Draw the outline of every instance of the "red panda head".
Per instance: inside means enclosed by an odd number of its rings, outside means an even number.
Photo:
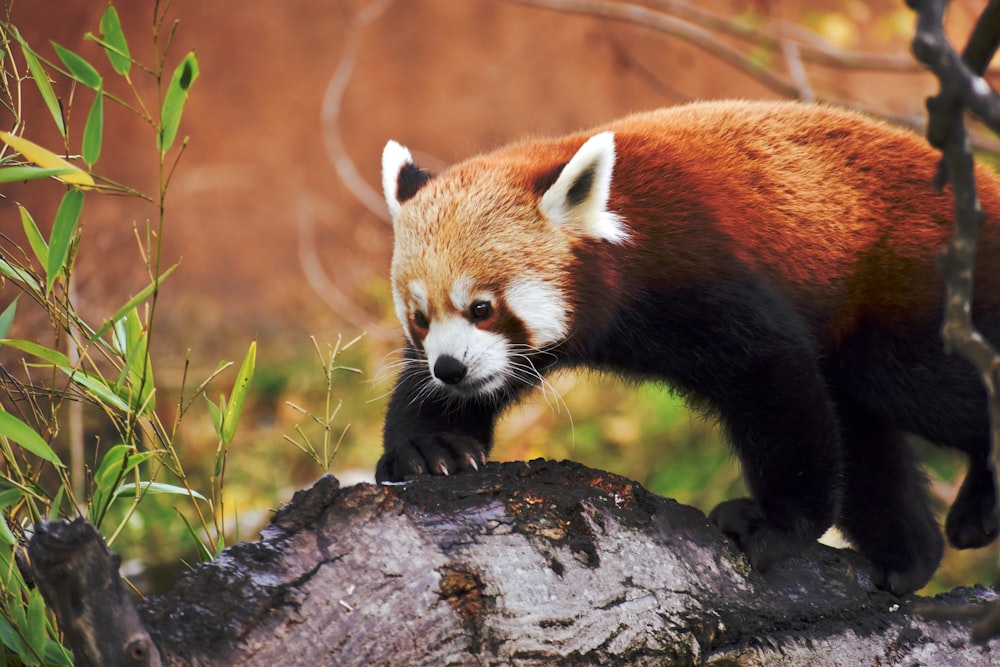
[[[416,167],[407,148],[389,140],[382,155],[383,189],[393,222],[395,239],[391,276],[396,311],[412,348],[424,355],[435,384],[459,397],[487,397],[521,382],[533,384],[550,353],[570,335],[574,318],[571,308],[575,265],[574,248],[582,242],[604,241],[618,244],[628,237],[623,221],[608,208],[615,157],[614,134],[604,131],[584,141],[579,137],[556,141],[523,143],[461,163],[434,177]]]

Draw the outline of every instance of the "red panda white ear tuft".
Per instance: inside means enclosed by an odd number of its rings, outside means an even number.
[[[620,216],[608,210],[613,168],[616,159],[614,134],[610,130],[595,135],[588,139],[565,166],[556,180],[541,197],[539,208],[547,218],[557,224],[570,224],[577,227],[587,235],[614,243],[622,242],[628,238],[628,232]]]
[[[383,191],[391,217],[394,223],[399,214],[403,203],[414,195],[433,176],[414,165],[410,150],[395,141],[389,140],[383,150],[382,157],[382,179]]]

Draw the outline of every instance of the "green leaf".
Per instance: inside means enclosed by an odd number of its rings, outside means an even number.
[[[17,502],[23,497],[24,493],[21,489],[13,488],[0,494],[0,510],[6,510],[12,505]],[[15,545],[17,541],[8,524],[7,516],[0,516],[0,542],[7,546],[11,546]]]
[[[126,456],[131,448],[123,444],[119,444],[112,447],[103,455],[93,478],[95,493],[99,492],[103,494],[109,493],[120,474],[124,474],[123,468]]]
[[[158,136],[158,146],[162,155],[166,153],[174,142],[190,87],[198,77],[199,71],[196,55],[192,50],[177,67],[174,72],[166,93],[161,111],[160,125],[160,132]]]
[[[61,484],[53,499],[50,506],[47,518],[48,521],[56,521],[59,517],[59,511],[64,499],[66,487]]]
[[[7,546],[14,546],[17,542],[16,538],[10,529],[5,516],[0,516],[0,542]]]
[[[206,400],[209,407],[210,416],[217,436],[221,439],[222,415],[225,408],[225,396],[221,397],[220,402],[222,405],[222,409],[210,400],[206,394]]]
[[[28,593],[27,620],[25,630],[26,642],[32,650],[35,655],[40,656],[44,654],[46,637],[45,632],[45,605],[40,591],[36,586]]]
[[[111,388],[103,378],[85,372],[64,367],[60,369],[72,377],[73,381],[86,389],[92,397],[102,404],[119,410],[126,413],[131,412],[128,403]]]
[[[4,311],[0,315],[0,339],[4,339],[9,332],[12,325],[16,309],[18,299],[20,295],[18,295]]]
[[[57,466],[64,467],[59,458],[42,438],[28,425],[13,415],[0,409],[0,434],[19,444],[27,451]]]
[[[67,191],[64,195],[57,211],[49,243],[49,255],[46,270],[47,274],[46,295],[50,294],[55,282],[61,271],[65,271],[70,244],[75,233],[82,209],[83,201],[83,192],[75,188]]]
[[[124,317],[126,313],[133,309],[152,294],[165,279],[176,269],[179,264],[174,264],[161,274],[158,281],[153,281],[134,296],[103,324],[91,338],[89,342],[92,344],[106,332],[114,323],[119,321]]]
[[[42,267],[47,267],[49,250],[48,245],[30,214],[25,207],[18,205],[24,231],[29,243],[33,250]]]
[[[26,490],[16,487],[12,487],[0,493],[0,509],[5,509],[14,504],[27,494]]]
[[[100,30],[105,42],[103,45],[108,59],[113,68],[120,74],[128,76],[131,65],[130,51],[119,20],[119,16],[115,8],[109,4],[100,20]]]
[[[61,106],[49,81],[48,76],[37,57],[20,35],[15,30],[14,35],[20,46],[29,70],[46,106],[53,118],[62,137],[66,137],[66,130],[62,114]]]
[[[31,654],[18,633],[7,618],[0,616],[0,639],[5,647],[15,652],[25,665],[33,665],[38,664],[36,659]],[[11,607],[11,614],[13,617],[15,608],[21,609],[13,604]]]
[[[100,523],[107,508],[118,495],[119,489],[116,485],[128,472],[154,454],[152,452],[140,453],[134,452],[130,446],[120,444],[112,447],[103,455],[93,478],[94,490],[90,513],[90,521],[96,525]]]
[[[229,444],[235,435],[251,380],[254,374],[256,354],[256,341],[252,341],[238,373],[228,404],[224,412],[221,431],[221,438],[224,444]]]
[[[44,664],[48,667],[73,667],[73,658],[72,653],[56,640],[51,639],[47,640],[44,656]],[[55,636],[55,631],[51,633]]]
[[[79,55],[65,48],[53,41],[51,43],[55,50],[57,55],[69,71],[72,77],[82,84],[92,89],[96,90],[102,86],[102,79],[99,73],[92,65]]]
[[[65,170],[59,179],[68,184],[76,185],[82,188],[89,188],[95,185],[94,180],[89,173],[70,163],[55,153],[21,136],[16,135],[0,130],[0,139],[27,159],[39,167],[47,169],[56,169]]]
[[[21,165],[17,166],[0,168],[0,183],[7,183],[20,182],[64,175],[76,171],[76,168],[43,168],[27,165]]]
[[[138,488],[144,492],[154,495],[166,494],[169,495],[178,495],[187,497],[192,496],[197,499],[208,502],[206,498],[198,492],[193,490],[189,490],[183,487],[163,483],[148,481],[139,482]],[[127,492],[136,490],[137,487],[135,483],[128,483],[120,486],[115,492],[115,497]]]
[[[17,339],[0,339],[0,345],[5,345],[26,352],[58,366],[67,368],[71,365],[68,357],[59,351],[46,347],[32,341]]]
[[[88,115],[84,130],[82,142],[82,158],[91,169],[100,156],[102,144],[103,130],[103,101],[104,97],[102,88],[98,88],[97,94]]]
[[[147,345],[147,335],[136,308],[126,314],[115,326],[117,346],[125,357],[125,363],[115,387],[119,395],[129,394],[133,410],[143,415],[155,407],[153,396],[155,386],[152,374],[152,367]],[[127,380],[127,390],[123,391]]]
[[[40,292],[40,285],[30,273],[19,267],[10,264],[0,256],[0,273],[26,285],[36,292]]]
[[[187,517],[182,514],[178,511],[177,513],[185,525],[189,534],[191,535],[196,545],[201,562],[208,562],[212,560],[212,553],[204,543],[200,537],[198,532],[190,522]]]

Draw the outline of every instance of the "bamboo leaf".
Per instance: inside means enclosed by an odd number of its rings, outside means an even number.
[[[0,130],[0,139],[23,156],[29,161],[43,168],[64,169],[69,171],[59,176],[62,181],[68,184],[83,187],[94,186],[94,179],[87,173],[56,154],[22,137],[5,132]]]
[[[225,398],[221,396],[222,409],[210,400],[206,395],[206,401],[208,405],[211,419],[213,426],[218,437],[221,439],[222,417],[224,407]]]
[[[31,654],[18,633],[7,618],[0,616],[0,639],[5,647],[16,652],[19,658],[27,665],[37,664],[37,660]],[[19,605],[12,605],[10,612],[12,616],[17,613],[14,609],[20,609]]]
[[[72,377],[73,381],[87,390],[91,396],[102,404],[116,409],[126,413],[130,412],[127,402],[110,387],[104,379],[78,369],[74,370],[68,367],[61,367],[61,370]]]
[[[192,495],[198,499],[207,502],[207,499],[201,494],[193,490],[190,491],[183,487],[162,483],[149,481],[139,482],[138,488],[144,492],[155,495],[164,494],[186,496]],[[115,497],[129,491],[133,491],[137,488],[135,483],[128,483],[120,486],[115,492]]]
[[[229,444],[235,435],[243,408],[245,399],[254,373],[256,354],[256,341],[252,341],[237,375],[236,381],[233,388],[228,405],[225,409],[220,436],[224,444]]]
[[[49,362],[54,365],[67,368],[71,365],[68,358],[62,353],[56,350],[45,347],[32,341],[16,339],[0,339],[0,345],[4,345],[15,348]]]
[[[7,546],[13,546],[18,542],[10,529],[5,516],[0,515],[0,543]]]
[[[0,183],[5,183],[20,182],[64,175],[79,170],[71,165],[67,168],[43,168],[27,165],[19,165],[17,166],[0,168]]]
[[[66,269],[65,264],[67,260],[71,241],[76,231],[83,205],[83,192],[77,189],[71,189],[65,193],[57,210],[49,243],[49,254],[46,269],[46,295],[50,294],[56,280],[60,273]]]
[[[20,215],[24,232],[35,255],[42,267],[47,267],[49,250],[48,245],[29,212],[25,207],[18,205]]]
[[[119,444],[108,449],[102,457],[93,477],[93,482],[95,494],[99,493],[103,496],[110,493],[115,482],[124,471],[125,458],[131,448],[123,444]],[[93,503],[96,505],[101,503]]]
[[[47,518],[48,521],[54,521],[58,519],[61,506],[64,499],[66,488],[65,486],[60,485],[51,503]]]
[[[57,466],[64,467],[57,455],[41,437],[28,425],[12,414],[0,409],[0,435],[4,436],[17,443],[32,454]]]
[[[117,11],[113,6],[109,5],[104,12],[100,21],[100,31],[104,41],[103,45],[107,57],[111,65],[120,75],[128,76],[131,65],[131,58],[127,42],[122,29]]]
[[[93,524],[99,522],[107,508],[124,490],[122,485],[115,486],[121,479],[141,463],[154,456],[155,452],[137,452],[127,445],[119,444],[109,449],[102,458],[97,470],[94,475],[94,497],[91,507],[91,514],[90,519]],[[127,485],[134,489],[134,485]]]
[[[40,292],[40,286],[33,276],[22,268],[17,266],[12,265],[0,256],[0,273],[26,285],[36,292]]]
[[[123,386],[127,380],[133,410],[143,414],[155,407],[153,393],[155,386],[152,373],[152,366],[148,351],[146,333],[136,308],[127,313],[121,322],[120,348],[125,355],[125,364],[115,389],[121,396]]]
[[[152,294],[155,289],[176,269],[179,264],[174,264],[161,274],[158,281],[153,281],[134,296],[113,315],[94,333],[89,342],[93,343],[99,338],[116,322],[120,321],[125,315],[129,311],[133,309]]]
[[[158,136],[158,142],[161,155],[165,154],[174,142],[190,87],[198,77],[199,71],[197,59],[195,54],[192,50],[177,67],[174,72],[166,93],[161,111],[160,125],[160,132]]]
[[[59,58],[67,68],[74,79],[84,85],[92,89],[96,90],[102,86],[102,78],[96,69],[87,61],[77,54],[53,41],[51,43]]]
[[[212,553],[204,543],[201,538],[198,532],[190,522],[186,516],[178,511],[174,509],[185,525],[188,532],[194,540],[200,558],[202,562],[208,562],[212,560]],[[3,621],[3,617],[0,615],[0,621]]]
[[[31,648],[34,654],[40,656],[44,654],[45,648],[45,605],[40,590],[36,587],[29,591],[28,595],[27,616],[27,622],[25,628],[26,642]]]
[[[37,57],[20,35],[15,30],[14,35],[20,46],[29,70],[46,106],[54,120],[61,136],[66,137],[66,130],[61,107],[45,71]]]
[[[0,315],[0,339],[4,339],[8,334],[13,322],[19,295],[18,295],[4,311]]]
[[[104,97],[102,88],[98,88],[97,94],[89,112],[83,133],[82,146],[82,157],[88,168],[92,168],[100,156],[103,136],[103,103]]]

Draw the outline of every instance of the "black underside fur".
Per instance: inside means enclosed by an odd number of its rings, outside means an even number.
[[[969,454],[969,473],[946,522],[947,537],[956,547],[981,547],[996,538],[995,491],[988,467],[988,415],[979,378],[962,360],[944,355],[936,322],[931,317],[890,333],[864,323],[834,346],[817,340],[818,323],[806,321],[784,297],[756,279],[746,278],[699,285],[696,290],[640,294],[595,335],[572,336],[555,353],[553,365],[588,366],[635,378],[667,382],[716,414],[743,469],[752,498],[724,502],[710,514],[719,527],[737,541],[755,567],[763,569],[796,553],[835,523],[877,567],[879,586],[902,595],[927,583],[940,561],[944,542],[929,506],[926,479],[904,433],[914,433]],[[385,452],[376,469],[379,481],[398,480],[413,474],[476,469],[491,450],[495,420],[527,387],[512,387],[506,396],[490,402],[449,400],[436,391],[424,398],[419,389],[429,378],[423,361],[401,377],[392,396],[385,425]],[[1000,343],[1000,321],[977,316],[988,337]]]

